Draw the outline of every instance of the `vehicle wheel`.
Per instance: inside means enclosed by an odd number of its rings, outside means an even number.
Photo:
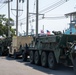
[[[34,63],[34,52],[32,51],[30,51],[30,63]]]
[[[44,67],[48,66],[47,65],[47,53],[46,52],[42,52],[41,57],[41,65]]]
[[[14,59],[17,59],[17,55],[18,54],[14,53]]]
[[[25,52],[23,52],[22,56],[22,60],[25,61],[27,61],[27,56]]]
[[[8,49],[7,49],[4,54],[6,57],[8,55],[9,51]]]
[[[51,51],[48,56],[48,67],[51,69],[55,69],[56,67],[56,61],[53,53]]]
[[[0,56],[4,55],[2,54],[4,53],[0,52]]]
[[[6,56],[11,57],[11,54],[7,53],[9,54]]]
[[[40,59],[38,51],[35,51],[34,60],[35,64],[38,65],[40,61]]]
[[[75,75],[76,75],[76,58],[74,58],[73,61],[74,62],[73,66]]]

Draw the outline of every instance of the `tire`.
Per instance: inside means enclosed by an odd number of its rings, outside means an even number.
[[[74,62],[73,67],[75,75],[76,75],[76,58],[74,58],[73,61]]]
[[[51,51],[48,56],[48,67],[51,69],[55,69],[56,68],[56,64],[57,64],[53,53]]]
[[[41,57],[41,64],[43,67],[47,67],[47,53],[46,52],[42,52]]]
[[[4,55],[2,54],[4,53],[0,52],[0,56]]]
[[[18,54],[14,53],[14,59],[17,59],[17,55]]]
[[[34,61],[34,52],[32,51],[30,51],[30,63],[32,63],[33,65]]]
[[[8,53],[7,57],[11,57],[11,54]]]
[[[22,56],[22,60],[25,61],[27,61],[27,56],[25,52],[23,52]]]
[[[38,65],[39,65],[40,59],[38,51],[35,51],[34,60],[35,64]]]

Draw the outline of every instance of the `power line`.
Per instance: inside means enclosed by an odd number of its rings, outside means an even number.
[[[34,0],[33,9],[33,14],[35,10],[36,0]],[[34,15],[32,15],[32,20],[34,17]]]
[[[18,2],[18,6],[19,8],[19,4],[22,3],[22,5],[20,7],[22,6],[22,8],[19,10],[19,9],[18,7],[18,11],[19,11],[22,11],[22,13],[19,15],[17,16],[20,17],[23,13],[23,4],[24,2],[23,1],[25,0],[20,0],[23,2]],[[14,14],[12,15],[16,17],[16,16],[13,12],[12,10],[16,10],[17,9],[13,9],[13,6],[11,2],[11,13]]]
[[[16,17],[17,16],[13,13],[12,9],[11,11],[12,15]],[[11,10],[12,8],[12,2],[11,4]]]
[[[55,17],[44,17],[44,19],[51,19],[54,20],[63,19],[67,18],[64,16],[59,16]]]
[[[40,11],[39,12],[39,13],[43,13],[43,14],[51,11],[55,9],[63,4],[68,1],[70,0],[61,0],[52,5]],[[29,16],[32,17],[34,15]]]
[[[0,3],[3,3],[1,4],[0,8],[4,5],[3,2],[5,2],[5,0],[2,2],[2,0],[0,0]]]
[[[42,17],[42,19],[63,19],[67,17],[64,16],[59,16],[55,17]],[[27,18],[23,18],[17,21],[21,21]]]
[[[67,17],[63,16],[59,16],[55,17],[47,17],[39,18],[39,20],[48,19],[56,20],[61,19],[65,19]],[[19,21],[26,19],[27,18],[22,18],[24,19],[20,19]],[[36,21],[35,18],[34,21]]]
[[[63,4],[68,1],[70,0],[61,0],[56,3],[40,11],[40,13],[43,13],[41,12],[46,13],[50,11],[55,9]]]
[[[17,21],[20,21],[25,19],[27,18],[23,18],[19,20]]]
[[[45,11],[53,7],[63,1],[61,0],[56,3],[40,11],[40,13]]]
[[[5,1],[1,2],[3,0],[1,0],[0,0],[0,4],[1,3],[2,3],[0,7],[1,10],[6,4],[5,2],[5,4],[3,3],[7,0],[4,0]]]
[[[40,11],[41,12],[45,11],[48,12],[60,6],[69,0],[61,0],[56,3]],[[46,17],[44,18],[48,18],[51,19],[49,18],[53,19],[64,18],[66,18],[64,16],[60,16],[58,17]],[[22,18],[24,19],[20,19],[23,20],[27,18]],[[46,11],[47,9],[48,11]],[[34,3],[35,5],[35,2]],[[57,5],[58,5],[59,6],[57,6]],[[32,14],[32,16],[33,16],[33,15]],[[19,21],[20,21],[20,20],[19,19]],[[55,6],[56,6],[56,7],[55,7]],[[54,8],[53,8],[53,7],[54,7]],[[51,9],[51,8],[52,8],[52,9]],[[49,10],[49,9],[50,9],[50,10]]]
[[[19,8],[22,6],[21,10],[23,10],[23,6],[23,0],[22,1],[22,3],[20,2],[19,4],[21,3],[22,5],[20,5],[19,6]],[[19,17],[23,14],[23,11],[20,12],[22,12],[18,17]]]
[[[2,4],[4,5],[0,6],[0,10],[1,9],[7,4]]]
[[[0,3],[2,3],[6,1],[7,0],[0,0]]]
[[[20,21],[25,20],[27,18],[23,18],[21,19],[17,21]]]

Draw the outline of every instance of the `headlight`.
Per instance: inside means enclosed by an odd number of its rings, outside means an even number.
[[[76,50],[76,44],[74,47],[74,50]]]
[[[7,48],[10,49],[9,45]]]

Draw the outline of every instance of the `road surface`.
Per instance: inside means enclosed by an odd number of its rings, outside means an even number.
[[[57,70],[50,70],[50,69],[39,66],[32,64],[31,64],[28,62],[23,62],[21,61],[23,60],[19,59],[14,60],[13,58],[1,57],[0,58],[0,75],[74,75],[74,72],[72,67],[68,68],[69,67],[59,66]]]

